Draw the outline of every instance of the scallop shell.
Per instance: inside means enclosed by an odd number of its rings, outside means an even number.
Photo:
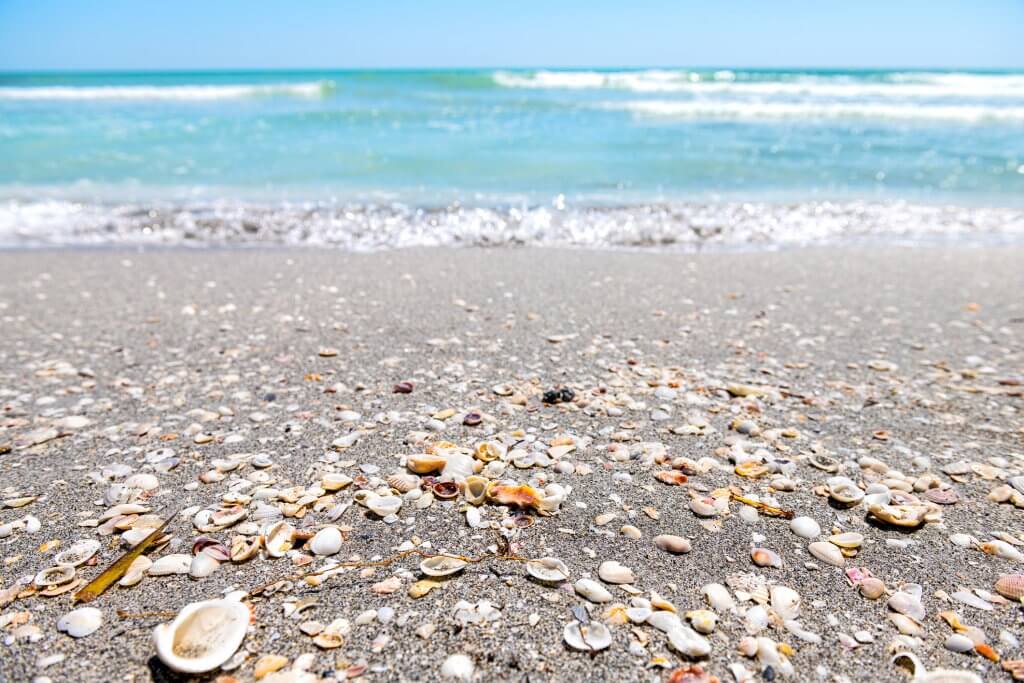
[[[462,570],[467,566],[467,562],[458,558],[441,555],[427,558],[422,561],[419,566],[422,573],[429,576],[446,576],[454,574]]]
[[[442,470],[447,463],[447,458],[438,455],[422,454],[415,454],[407,457],[406,461],[406,465],[409,470],[417,474],[431,474]]]
[[[995,590],[1001,595],[1009,599],[1019,601],[1024,594],[1024,575],[1015,574],[1003,575],[995,582]]]
[[[653,542],[655,546],[664,551],[674,554],[684,554],[689,552],[692,548],[691,542],[688,539],[674,535],[664,534],[654,537]]]
[[[158,657],[168,668],[183,673],[203,673],[217,668],[229,660],[245,638],[250,616],[249,609],[239,601],[226,599],[190,603],[183,608],[172,622],[158,626],[153,635]]]
[[[87,539],[78,541],[65,550],[57,554],[54,560],[57,565],[64,564],[78,567],[83,564],[93,557],[100,550],[101,545],[98,541],[91,539]]]
[[[387,485],[400,493],[406,493],[419,487],[421,483],[420,478],[414,474],[406,473],[395,473],[386,479]]]
[[[340,551],[342,544],[342,535],[338,528],[331,526],[319,530],[309,542],[309,548],[315,555],[326,556],[332,555]]]
[[[555,583],[564,581],[569,579],[570,573],[568,568],[563,561],[554,557],[546,557],[533,560],[526,563],[526,570],[529,575],[540,581],[548,583]]]
[[[577,621],[573,621],[565,626],[563,630],[563,637],[566,643],[574,649],[582,651],[593,652],[605,649],[610,646],[612,639],[611,633],[607,627],[599,622],[593,622],[586,624],[582,624]]]
[[[287,522],[282,520],[271,525],[263,532],[263,544],[266,548],[267,554],[273,557],[282,557],[291,549],[294,543],[295,533],[295,528]]]
[[[484,477],[474,475],[466,478],[464,482],[463,494],[466,500],[473,505],[480,505],[486,500],[489,481]]]
[[[88,636],[100,628],[103,620],[101,610],[91,607],[84,607],[72,611],[62,616],[57,622],[57,629],[75,638],[80,638]]]

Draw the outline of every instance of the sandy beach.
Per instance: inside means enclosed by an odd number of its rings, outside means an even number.
[[[505,529],[511,552],[523,558],[557,557],[569,568],[570,581],[548,586],[528,577],[521,561],[494,558],[471,564],[417,599],[408,593],[422,578],[415,555],[382,567],[343,569],[316,586],[297,578],[245,597],[254,615],[244,640],[227,665],[195,680],[252,680],[260,657],[280,654],[285,662],[262,681],[439,680],[447,657],[465,652],[479,681],[667,681],[674,670],[696,664],[726,682],[739,665],[755,680],[906,682],[909,673],[890,662],[895,651],[911,648],[927,667],[974,671],[984,680],[1012,680],[1000,663],[944,646],[955,631],[939,613],[952,611],[1004,661],[1021,659],[1021,610],[993,589],[999,575],[1020,573],[1020,562],[982,552],[985,541],[1024,547],[1020,508],[989,496],[1024,471],[1024,247],[963,248],[886,246],[684,255],[549,249],[412,249],[364,255],[306,249],[8,251],[1,254],[0,483],[0,525],[9,525],[0,552],[0,681],[185,681],[157,658],[151,633],[187,603],[255,589],[335,562],[381,560],[407,548],[475,557],[494,552],[495,530],[468,527],[464,494],[420,508],[410,496],[390,524],[352,500],[359,489],[378,489],[413,456],[447,442],[472,454],[483,441],[530,456],[492,479],[563,487],[566,499],[548,516],[485,502],[481,520]],[[58,632],[57,620],[72,609],[71,591],[47,598],[26,584],[78,540],[98,539],[101,548],[71,579],[90,581],[129,547],[118,535],[143,518],[126,516],[114,534],[97,529],[111,486],[139,472],[156,476],[156,489],[120,492],[155,515],[182,509],[166,529],[172,541],[150,556],[193,553],[196,512],[232,503],[254,512],[260,487],[310,496],[306,504],[268,496],[300,534],[337,524],[344,539],[336,555],[314,557],[298,537],[288,557],[225,561],[206,578],[149,575],[132,587],[113,587],[89,605],[102,612],[102,626],[81,639]],[[833,476],[909,493],[929,514],[918,528],[896,528],[869,515],[866,502],[843,506],[823,488]],[[711,609],[717,616],[706,657],[683,656],[650,622],[624,623],[654,592],[688,624],[688,612]],[[747,630],[747,613],[760,599],[743,600],[743,587],[788,586],[801,596],[797,628],[765,603],[768,624]],[[574,651],[562,636],[586,608],[593,623],[607,624],[612,644],[596,652]],[[726,489],[820,524],[820,535],[801,539],[784,519],[731,500]],[[839,568],[808,552],[835,531],[862,535]],[[899,631],[886,600],[919,583],[924,612]],[[500,614],[485,623],[459,623],[458,601],[489,601]],[[861,566],[885,583],[885,595],[869,600],[846,577]],[[592,604],[572,589],[582,577],[599,581],[613,598]],[[737,608],[713,610],[701,592],[709,584],[725,585]],[[625,587],[599,579],[601,564],[614,559],[633,571]],[[784,646],[759,658],[740,653],[750,632]],[[655,546],[660,533],[688,538],[693,550],[675,556]],[[343,631],[340,647],[320,647],[311,621]],[[777,552],[782,568],[753,564],[751,546]],[[317,488],[327,472],[353,481],[333,494]],[[714,516],[698,517],[690,503],[710,497],[719,502]],[[571,401],[545,403],[544,391],[571,388]],[[228,546],[237,527],[205,533]],[[687,475],[679,486],[661,482],[659,471]]]

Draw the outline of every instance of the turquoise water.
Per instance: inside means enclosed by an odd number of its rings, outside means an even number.
[[[47,229],[46,220],[68,220],[66,203],[84,204],[89,215],[157,207],[192,211],[215,204],[241,213],[258,204],[264,212],[296,202],[364,207],[397,206],[397,212],[458,204],[484,209],[552,207],[557,210],[715,202],[891,202],[1006,207],[1024,206],[1024,72],[797,71],[648,69],[581,71],[528,70],[65,74],[4,74],[0,78],[0,229],[21,234]]]

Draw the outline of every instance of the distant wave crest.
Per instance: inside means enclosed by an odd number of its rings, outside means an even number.
[[[323,80],[314,82],[262,84],[182,85],[70,86],[0,87],[0,100],[179,100],[183,101],[198,100],[215,100],[281,96],[316,98],[328,95],[336,87],[332,81]]]

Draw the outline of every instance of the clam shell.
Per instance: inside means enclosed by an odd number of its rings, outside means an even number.
[[[684,554],[689,552],[692,548],[691,542],[687,539],[676,535],[663,534],[654,537],[653,542],[655,546],[664,551],[674,554]]]
[[[473,475],[466,478],[464,482],[463,494],[466,500],[473,505],[479,505],[483,503],[487,496],[487,488],[490,482],[484,477]]]
[[[809,539],[815,538],[820,535],[821,531],[820,525],[814,519],[804,516],[793,518],[790,523],[790,528],[793,533],[802,538]]]
[[[409,470],[417,474],[429,474],[441,471],[447,463],[447,459],[441,456],[426,454],[415,454],[407,457],[406,461],[406,465]]]
[[[611,633],[605,625],[597,621],[586,624],[582,624],[577,621],[573,621],[565,626],[563,630],[563,638],[570,647],[576,650],[593,652],[605,649],[610,646],[612,639]]]
[[[717,583],[712,583],[704,586],[701,591],[713,609],[719,612],[731,611],[735,610],[736,604],[726,587]]]
[[[613,598],[611,593],[599,583],[591,579],[578,579],[574,584],[574,589],[580,596],[593,603],[604,603],[611,602]]]
[[[205,552],[201,552],[192,558],[188,571],[190,578],[204,578],[212,574],[219,566],[220,562]]]
[[[841,548],[853,549],[858,548],[862,545],[864,538],[862,534],[855,532],[846,532],[833,535],[829,537],[829,542]]]
[[[203,673],[219,667],[230,659],[241,644],[246,634],[250,616],[249,609],[239,601],[227,599],[191,603],[184,607],[172,622],[158,626],[153,635],[158,657],[170,669],[183,673]]]
[[[329,472],[322,476],[320,485],[325,491],[332,492],[344,489],[352,483],[352,478],[342,473]]]
[[[707,656],[711,650],[710,642],[691,628],[684,625],[682,625],[667,632],[670,646],[677,651],[685,656],[695,658]]]
[[[65,564],[77,567],[86,562],[96,554],[100,548],[100,543],[92,538],[78,541],[65,550],[57,554],[54,560],[57,565]]]
[[[995,582],[995,590],[1001,595],[1009,599],[1019,601],[1024,594],[1024,575],[1016,574],[1003,575]]]
[[[263,544],[266,548],[267,554],[273,557],[282,557],[293,547],[295,535],[295,528],[288,523],[282,520],[271,525],[264,531],[263,538]]]
[[[772,608],[784,621],[795,619],[799,616],[800,612],[801,599],[799,594],[792,589],[781,585],[775,585],[770,588],[770,603]]]
[[[429,576],[446,576],[454,574],[462,570],[467,566],[467,562],[458,558],[440,555],[427,558],[422,561],[419,566],[422,573]]]
[[[761,567],[766,567],[781,568],[783,564],[780,556],[772,550],[765,548],[753,548],[751,551],[751,558],[754,563]]]
[[[373,512],[381,517],[386,517],[393,514],[396,514],[402,505],[402,499],[397,496],[381,496],[373,494],[366,498],[364,505]]]
[[[72,611],[60,617],[57,622],[57,629],[75,638],[80,638],[88,636],[100,628],[103,620],[101,610],[91,607],[84,607]]]
[[[838,546],[826,541],[820,541],[809,544],[808,549],[811,555],[817,559],[827,564],[838,567],[843,567],[845,564],[845,559],[840,548]]]
[[[604,561],[599,567],[598,572],[599,577],[605,582],[613,584],[630,584],[635,583],[636,579],[635,573],[629,568],[614,560]]]
[[[147,574],[151,576],[158,576],[189,573],[193,557],[185,554],[171,554],[163,556],[154,561],[147,571]]]
[[[564,562],[557,558],[553,557],[545,557],[536,560],[532,560],[526,563],[526,570],[529,575],[540,581],[548,583],[555,583],[564,581],[569,579],[570,575],[569,569]]]
[[[326,556],[332,555],[340,551],[342,544],[342,536],[339,529],[333,526],[323,528],[316,533],[309,543],[309,548],[315,555]]]
[[[76,574],[76,570],[74,566],[69,564],[65,564],[45,569],[36,574],[33,583],[40,588],[48,588],[65,584],[73,580]]]

